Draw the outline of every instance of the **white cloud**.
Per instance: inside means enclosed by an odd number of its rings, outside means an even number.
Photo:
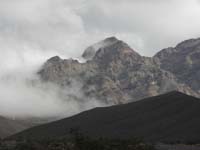
[[[82,111],[96,107],[102,106],[106,105],[95,99],[87,99],[82,92],[81,87],[82,87],[81,83],[72,82],[74,83],[69,87],[64,88],[64,89],[50,83],[44,83],[39,80],[37,76],[35,76],[29,72],[24,71],[20,72],[19,70],[7,73],[0,77],[0,115],[8,117],[16,118],[20,117],[64,117],[73,115]]]
[[[94,31],[105,32],[113,34],[122,34],[133,35],[133,37],[138,37],[144,43],[140,46],[136,44],[136,48],[141,54],[151,56],[161,49],[169,46],[173,46],[177,43],[188,38],[194,38],[199,36],[198,27],[200,23],[197,18],[200,18],[200,4],[195,0],[178,0],[168,1],[158,0],[154,1],[152,0],[148,1],[130,0],[121,1],[119,0],[114,2],[113,0],[103,0],[96,2],[91,2],[85,6],[85,8],[80,13],[86,25],[85,26],[88,32]],[[130,44],[134,47],[135,38],[133,38]]]
[[[25,81],[35,79],[34,75],[43,62],[50,57],[55,55],[59,55],[65,58],[72,57],[79,58],[86,47],[108,36],[116,36],[130,44],[137,51],[143,55],[151,56],[161,49],[169,46],[173,46],[177,43],[188,38],[194,38],[200,36],[199,28],[200,24],[200,2],[196,0],[105,0],[93,1],[95,0],[0,0],[0,91],[0,114],[11,112],[10,110],[16,110],[16,114],[26,113],[30,110],[35,115],[37,115],[36,106],[40,111],[37,112],[45,115],[51,112],[56,112],[60,106],[59,103],[54,103],[58,93],[48,94],[53,92],[49,89],[45,92],[46,85],[39,85],[32,87]],[[67,108],[74,107],[73,110],[79,110],[79,104],[70,101]],[[43,89],[37,86],[45,86]],[[64,107],[60,110],[65,112]],[[43,109],[47,104],[47,108]]]
[[[12,48],[12,42],[15,42],[21,52],[25,44],[27,47],[41,49],[41,51],[54,51],[57,53],[66,57],[79,57],[85,47],[106,37],[114,35],[125,38],[121,39],[129,39],[128,42],[142,54],[150,56],[160,49],[166,47],[173,45],[187,38],[199,37],[198,29],[200,22],[196,19],[200,17],[200,3],[196,0],[171,0],[167,1],[161,0],[152,0],[148,1],[140,0],[102,0],[100,1],[86,0],[8,0],[0,0],[0,38],[4,40],[2,42],[7,44],[10,49],[17,49],[14,47]]]

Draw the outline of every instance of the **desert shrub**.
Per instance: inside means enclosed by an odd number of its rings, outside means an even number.
[[[33,143],[31,142],[19,142],[18,144],[17,142],[17,146],[16,144],[15,150],[36,150],[34,147]]]
[[[4,149],[2,149],[2,146],[0,146],[0,150],[150,150],[154,150],[154,147],[152,145],[144,143],[142,139],[140,138],[121,139],[101,138],[92,138],[88,136],[83,135],[79,130],[71,130],[70,136],[69,137],[57,138],[52,138],[33,140],[28,140],[16,141],[14,147],[4,146]]]
[[[85,136],[80,132],[77,130],[71,130],[74,132],[71,132],[73,141],[76,148],[76,149],[81,150],[154,150],[154,146],[149,144],[145,144],[143,140],[140,138],[123,139],[119,139],[101,138],[93,138],[86,136]]]

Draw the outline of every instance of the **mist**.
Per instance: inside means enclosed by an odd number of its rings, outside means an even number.
[[[2,0],[0,3],[0,53],[1,51],[0,60],[0,115],[13,118],[36,117],[64,117],[72,115],[88,109],[104,105],[93,99],[86,99],[81,90],[81,83],[75,83],[68,88],[62,89],[55,84],[41,82],[37,73],[46,60],[53,56],[58,55],[64,58],[69,58],[71,57],[80,59],[83,43],[76,44],[81,38],[86,36],[82,28],[82,23],[80,18],[66,5],[62,5],[64,1],[59,0],[55,2],[48,0],[25,1],[11,0],[6,1]],[[74,99],[70,96],[76,94],[76,99]],[[65,15],[68,16],[66,19]]]
[[[82,84],[74,81],[70,87],[62,88],[62,89],[58,86],[52,83],[42,82],[39,78],[36,72],[30,72],[29,70],[21,71],[18,70],[13,72],[8,72],[0,76],[0,114],[7,117],[12,118],[36,118],[34,117],[41,118],[60,118],[69,116],[94,107],[104,106],[105,104],[101,103],[95,99],[87,99],[82,92],[81,88]]]
[[[166,2],[162,0],[151,0],[147,1],[129,0],[124,1],[116,0],[113,4],[113,0],[103,0],[99,1],[85,0],[0,0],[0,115],[12,117],[40,117],[63,116],[69,116],[84,110],[95,107],[105,105],[96,100],[85,98],[84,103],[82,100],[83,94],[81,90],[81,83],[74,82],[73,86],[62,89],[53,84],[40,82],[37,72],[46,60],[53,56],[57,55],[63,58],[72,58],[80,60],[84,49],[92,44],[97,42],[109,36],[114,36],[128,43],[134,49],[141,54],[147,56],[152,56],[159,50],[166,47],[173,46],[177,43],[188,38],[194,38],[200,36],[200,33],[197,33],[200,23],[197,18],[200,18],[200,2],[197,0],[177,0]],[[73,100],[71,96],[75,90],[78,94],[79,100]]]

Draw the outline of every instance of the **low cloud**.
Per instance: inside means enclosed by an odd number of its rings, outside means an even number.
[[[38,76],[33,76],[33,73],[27,72],[26,71],[26,75],[24,71],[20,73],[18,72],[11,72],[0,77],[0,114],[7,117],[18,118],[30,117],[53,118],[51,117],[60,118],[70,116],[79,112],[96,107],[102,106],[106,105],[95,99],[88,99],[83,93],[81,89],[82,84],[74,81],[69,87],[62,88],[58,86],[51,83],[47,83],[41,82]]]
[[[88,46],[108,36],[116,36],[130,44],[135,50],[143,55],[150,56],[154,55],[157,51],[163,48],[176,45],[176,43],[189,38],[194,38],[200,36],[199,30],[200,22],[198,19],[200,16],[200,4],[198,0],[173,0],[168,1],[160,0],[102,0],[98,1],[88,0],[0,0],[0,94],[0,115],[17,116],[35,116],[70,115],[95,106],[103,106],[95,100],[90,100],[82,103],[68,99],[63,104],[63,98],[60,93],[69,95],[75,89],[80,93],[80,97],[84,96],[80,89],[80,85],[75,84],[74,86],[63,91],[54,85],[47,83],[40,83],[36,73],[44,62],[50,57],[58,55],[64,58],[72,57],[79,59],[84,49]]]
[[[136,50],[143,55],[147,56],[151,56],[161,49],[170,46],[175,46],[179,42],[186,39],[200,37],[200,32],[199,34],[198,29],[200,22],[196,19],[200,17],[200,4],[198,0],[173,0],[168,1],[160,0],[147,0],[149,1],[141,0],[127,0],[123,1],[119,0],[118,1],[108,0],[97,1],[85,4],[85,9],[80,10],[80,15],[83,19],[86,25],[85,27],[88,33],[92,31],[102,33],[109,33],[115,35],[123,35],[122,39],[128,39],[127,42]]]

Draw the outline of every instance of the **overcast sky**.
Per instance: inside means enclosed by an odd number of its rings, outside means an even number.
[[[200,0],[0,0],[0,90],[4,92],[0,92],[0,107],[6,110],[15,109],[4,107],[9,100],[8,105],[13,104],[13,96],[24,104],[24,100],[31,98],[33,93],[38,93],[38,88],[32,87],[27,87],[25,78],[29,79],[42,63],[51,56],[58,55],[65,58],[71,57],[75,58],[79,58],[86,47],[98,41],[110,36],[114,36],[126,42],[136,51],[145,56],[152,56],[157,52],[163,48],[174,46],[178,43],[187,39],[200,37]],[[41,93],[46,95],[41,97],[35,105],[40,104],[40,100],[49,97],[48,92]],[[16,109],[20,110],[30,108],[25,105],[24,107],[19,107]],[[27,105],[32,107],[32,102]],[[14,103],[20,103],[18,100]],[[24,98],[24,93],[27,93]]]
[[[177,43],[183,40],[200,36],[199,26],[200,28],[200,2],[196,0],[117,0],[0,0],[0,44],[1,58],[6,50],[10,52],[6,55],[19,55],[23,52],[23,55],[39,55],[44,53],[50,55],[57,53],[66,57],[76,57],[80,56],[84,48],[91,44],[108,36],[115,36],[127,42],[137,51],[143,55],[148,56],[152,56],[159,50],[166,47],[173,46]]]

